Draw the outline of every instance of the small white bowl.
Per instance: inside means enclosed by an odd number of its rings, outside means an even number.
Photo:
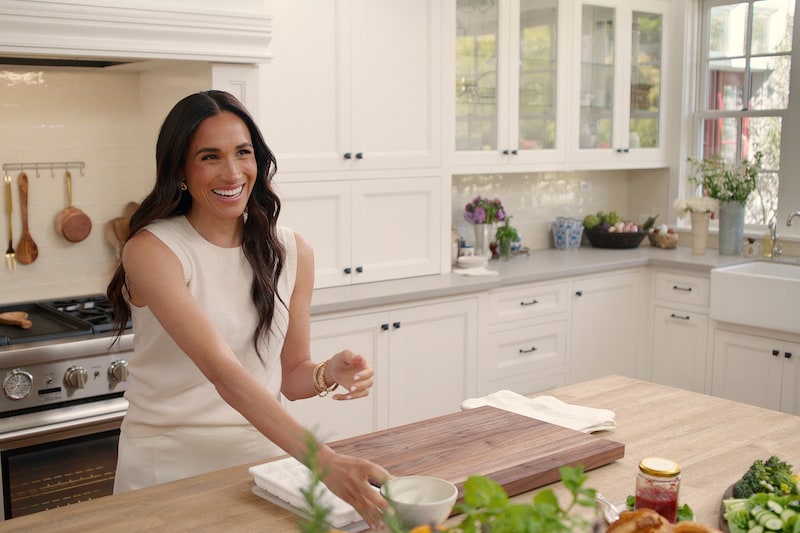
[[[458,492],[457,488],[454,484],[439,478],[427,476],[405,476],[391,479],[384,483],[381,489],[381,494],[393,504],[401,521],[408,527],[415,527],[421,525],[437,525],[443,523],[449,516],[456,501]]]
[[[476,256],[461,256],[457,258],[457,262],[458,266],[465,268],[486,267],[490,258],[487,256],[478,255]]]

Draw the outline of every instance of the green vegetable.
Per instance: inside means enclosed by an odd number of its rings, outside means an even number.
[[[782,495],[764,492],[755,494],[747,498],[730,498],[723,500],[724,515],[731,533],[769,532],[774,531],[784,533],[800,533],[800,495]]]
[[[765,461],[756,460],[744,475],[733,485],[733,498],[747,498],[756,493],[797,494],[797,476],[793,474],[791,465],[781,460],[776,456],[772,456]]]
[[[583,220],[583,225],[585,229],[590,230],[600,224],[600,219],[598,215],[590,214],[585,216]]]

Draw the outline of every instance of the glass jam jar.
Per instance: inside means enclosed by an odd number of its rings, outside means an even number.
[[[672,460],[661,458],[645,458],[640,461],[636,484],[635,509],[648,508],[655,510],[671,523],[676,523],[679,490],[681,475],[680,466]]]

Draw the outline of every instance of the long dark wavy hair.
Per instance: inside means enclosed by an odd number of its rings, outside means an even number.
[[[191,208],[192,199],[188,191],[181,191],[180,187],[187,149],[195,131],[204,120],[223,112],[232,112],[246,124],[250,134],[257,166],[256,180],[246,208],[242,246],[243,252],[253,271],[251,297],[258,314],[258,324],[251,340],[260,359],[260,340],[268,334],[275,313],[276,300],[286,306],[277,293],[277,285],[285,260],[285,251],[277,237],[276,224],[281,206],[280,201],[271,184],[276,168],[276,160],[251,116],[240,101],[225,91],[211,90],[190,95],[178,102],[169,113],[161,126],[156,148],[157,173],[155,186],[132,216],[130,223],[130,236],[154,221],[184,214]],[[124,293],[128,289],[125,271],[120,262],[107,288],[107,296],[113,309],[115,341],[119,338],[132,314]]]

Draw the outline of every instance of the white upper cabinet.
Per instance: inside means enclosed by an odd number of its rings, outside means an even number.
[[[264,102],[261,125],[268,143],[277,155],[279,172],[306,173],[309,179],[336,179],[330,171],[349,171],[351,177],[373,177],[376,173],[360,176],[359,171],[435,168],[441,164],[441,6],[437,0],[280,0],[270,3],[270,13],[274,16],[275,28],[271,48],[275,59],[263,69]]]
[[[640,168],[666,165],[664,120],[666,99],[661,96],[667,72],[666,50],[669,2],[660,0],[625,1],[603,0],[582,2],[578,1],[575,11],[573,36],[578,39],[573,49],[573,91],[571,108],[578,111],[572,115],[569,145],[572,149],[568,157],[576,168]]]
[[[565,159],[566,100],[561,101],[567,84],[568,32],[563,31],[569,7],[555,0],[510,0],[506,2],[484,2],[472,0],[457,0],[450,20],[454,21],[454,49],[450,61],[454,61],[453,81],[455,86],[454,125],[454,162],[455,166],[468,165],[471,172],[477,171],[476,165],[492,168],[524,165],[530,167],[563,163]]]

